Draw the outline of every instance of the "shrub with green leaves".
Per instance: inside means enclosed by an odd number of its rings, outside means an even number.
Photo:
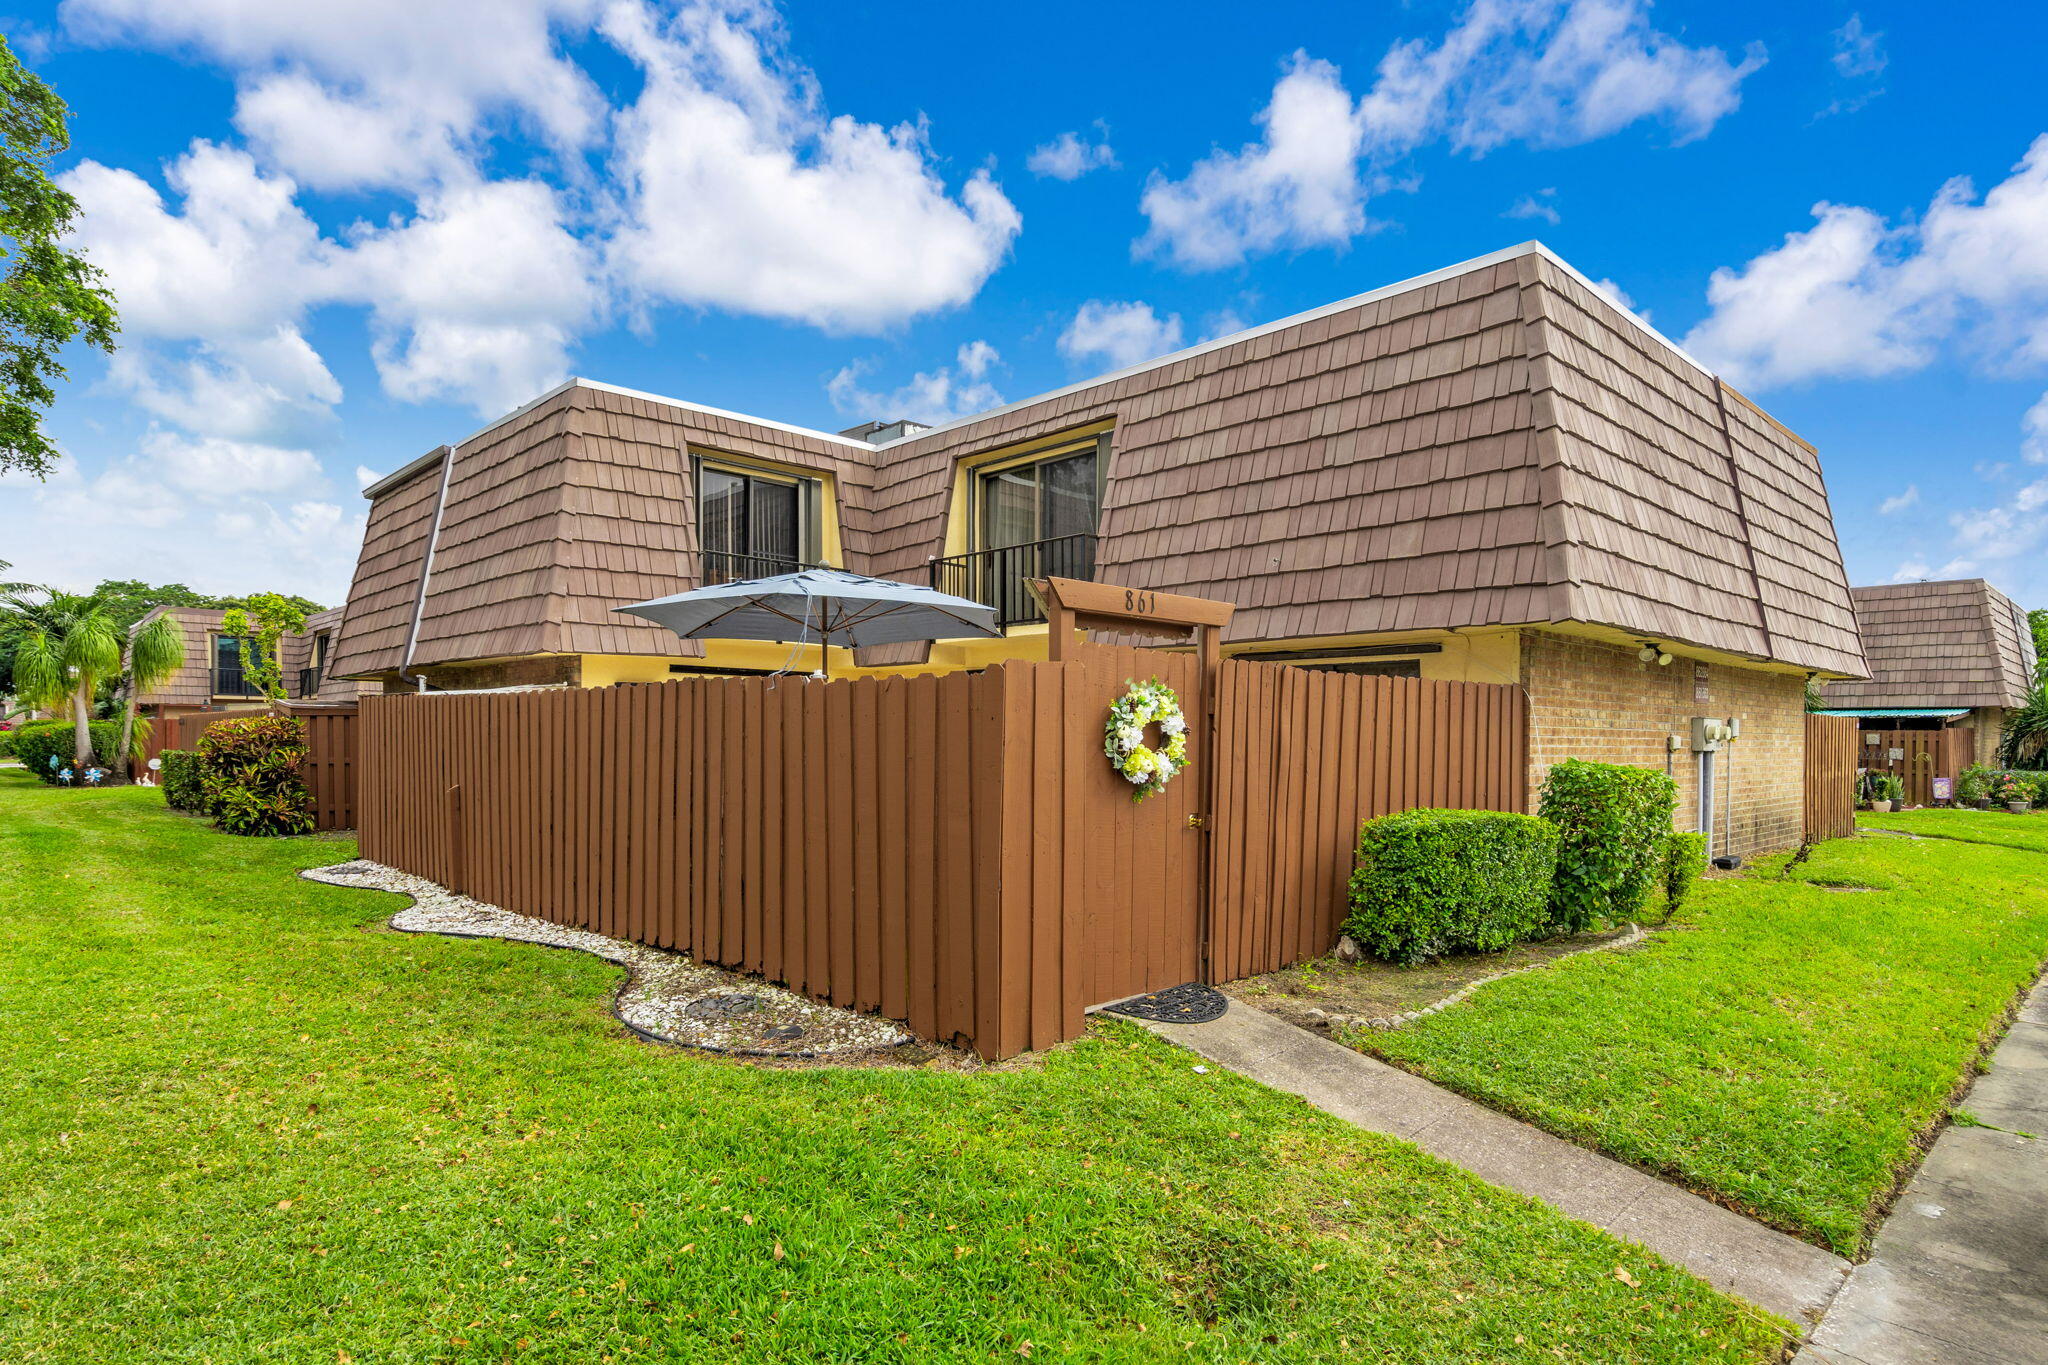
[[[71,720],[32,721],[13,731],[13,750],[17,759],[41,780],[52,785],[59,784],[59,773],[66,768],[75,768],[75,726]],[[119,743],[119,725],[112,721],[90,721],[89,728],[92,745],[99,762],[110,770],[116,769],[113,758]],[[49,761],[53,756],[58,760],[54,765]]]
[[[1415,963],[1456,951],[1498,951],[1539,931],[1544,924],[1557,846],[1557,831],[1549,822],[1525,815],[1493,811],[1419,809],[1367,820],[1360,829],[1346,932],[1376,956],[1401,964]]]
[[[1667,918],[1682,906],[1706,868],[1706,835],[1693,831],[1673,831],[1666,837],[1663,873]]]
[[[0,729],[0,758],[13,757],[13,739],[14,731],[10,729]]]
[[[289,716],[260,715],[226,720],[207,726],[197,743],[204,807],[221,829],[234,834],[266,836],[306,833],[314,827],[311,795],[302,778],[300,769],[308,751],[304,721]]]
[[[1633,918],[1664,865],[1665,841],[1676,805],[1676,784],[1668,775],[1652,769],[1568,759],[1551,767],[1540,796],[1539,815],[1559,828],[1556,870],[1549,901],[1550,928],[1559,933],[1580,933],[1596,924]]]
[[[161,787],[167,804],[171,809],[197,814],[205,814],[205,797],[199,757],[195,751],[166,750],[159,755],[162,765],[160,773]]]

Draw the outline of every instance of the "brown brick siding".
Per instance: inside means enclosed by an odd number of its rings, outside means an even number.
[[[1727,847],[1722,848],[1722,812],[1716,814],[1715,851],[1747,856],[1796,845],[1801,840],[1804,749],[1803,683],[1800,675],[1678,657],[1667,667],[1639,661],[1633,648],[1541,631],[1529,631],[1523,638],[1522,674],[1530,702],[1530,784],[1532,803],[1551,764],[1570,757],[1668,770],[1678,783],[1677,828],[1697,826],[1698,759],[1687,746],[1674,755],[1667,750],[1668,735],[1689,735],[1692,716],[1739,717],[1743,734],[1716,762],[1719,802],[1730,801],[1729,773],[1732,766],[1732,814]],[[1696,667],[1706,668],[1707,701],[1696,701]]]

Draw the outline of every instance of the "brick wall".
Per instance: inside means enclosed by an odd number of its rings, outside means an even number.
[[[1692,716],[1739,717],[1743,734],[1717,761],[1716,851],[1746,856],[1796,845],[1801,840],[1804,745],[1803,682],[1799,675],[1677,657],[1669,666],[1639,661],[1635,649],[1543,631],[1528,631],[1523,639],[1522,676],[1530,701],[1530,788],[1533,800],[1551,764],[1570,757],[1668,770],[1678,783],[1677,828],[1697,828],[1698,757],[1687,747],[1672,755],[1665,745],[1670,734],[1688,735]],[[1722,847],[1722,820],[1732,816],[1726,849]]]

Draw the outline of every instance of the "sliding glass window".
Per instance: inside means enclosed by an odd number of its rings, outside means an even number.
[[[699,536],[704,558],[703,581],[707,584],[774,575],[793,571],[814,553],[809,544],[814,481],[734,470],[706,464],[699,466]]]

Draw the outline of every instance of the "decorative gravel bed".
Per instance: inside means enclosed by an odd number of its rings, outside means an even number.
[[[456,894],[437,884],[367,859],[302,871],[307,879],[334,885],[395,892],[412,898],[412,905],[391,916],[391,928],[404,932],[502,939],[584,951],[627,968],[630,976],[615,998],[615,1012],[629,1030],[655,1041],[747,1056],[825,1059],[870,1053],[912,1042],[912,1035],[892,1021],[814,1001],[783,988],[672,952],[538,919]]]

